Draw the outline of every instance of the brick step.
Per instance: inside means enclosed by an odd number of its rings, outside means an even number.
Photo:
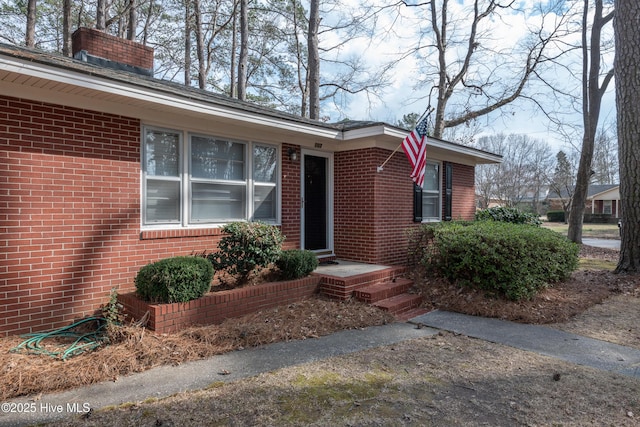
[[[379,283],[393,280],[397,278],[405,272],[405,268],[396,266],[375,271],[346,277],[332,276],[329,272],[321,274],[322,278],[320,286],[320,292],[328,297],[337,299],[346,300],[352,297],[355,291],[364,287]]]
[[[419,307],[422,301],[422,295],[404,293],[373,303],[372,305],[386,311],[395,316],[415,308]]]
[[[357,299],[366,303],[373,303],[398,295],[405,293],[414,285],[412,280],[404,278],[399,278],[366,286],[354,291],[354,297]]]

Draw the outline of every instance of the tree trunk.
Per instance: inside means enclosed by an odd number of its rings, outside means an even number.
[[[127,39],[131,41],[135,41],[136,36],[137,20],[138,20],[137,13],[137,8],[135,0],[129,0],[129,16],[127,30]]]
[[[640,102],[640,85],[638,85],[638,70],[640,70],[640,15],[640,3],[636,0],[615,0],[616,16],[614,21],[615,43],[615,79],[620,177],[620,192],[622,211],[622,223],[621,250],[616,272],[640,272],[640,171],[637,167],[640,163]]]
[[[62,51],[63,55],[68,57],[72,56],[71,23],[72,18],[71,15],[71,0],[63,0],[63,29],[62,33],[63,41],[63,46]]]
[[[319,75],[320,71],[320,63],[318,41],[318,32],[320,20],[319,13],[319,0],[311,0],[310,5],[308,35],[308,73],[309,95],[309,118],[314,119],[319,119],[320,107],[319,91],[320,79]]]
[[[248,61],[248,34],[249,30],[248,23],[248,0],[240,0],[240,48],[238,64],[238,74],[237,78],[238,82],[237,87],[237,95],[240,100],[246,100],[247,71]]]
[[[154,2],[153,0],[149,0],[148,8],[149,12],[148,12],[146,17],[144,26],[142,30],[142,34],[141,38],[142,40],[142,44],[146,46],[148,40],[150,28],[151,27],[153,14],[151,12],[154,8]]]
[[[188,0],[184,2],[185,10],[185,29],[184,52],[184,81],[186,86],[191,86],[191,51],[192,47],[191,45],[192,25],[191,2]]]
[[[96,29],[103,31],[106,29],[106,0],[98,0],[97,4],[96,15]]]
[[[602,0],[595,0],[595,10],[589,46],[587,40],[588,25],[586,25],[589,7],[589,0],[584,0],[582,39],[583,61],[583,122],[584,130],[580,160],[576,180],[576,184],[569,214],[568,238],[573,242],[582,243],[582,231],[583,219],[589,184],[592,173],[592,166],[595,138],[599,117],[602,97],[613,75],[612,70],[606,75],[601,85],[599,81],[601,64],[601,36],[602,28],[612,19],[613,13],[603,17],[603,7]]]
[[[26,34],[26,46],[31,48],[35,47],[35,36],[36,14],[36,0],[28,0],[27,11]]]
[[[201,5],[200,0],[195,0],[193,4],[194,9],[195,23],[196,44],[198,64],[198,77],[199,89],[206,89],[206,73],[207,75],[206,59],[204,43],[204,32],[202,20]]]
[[[230,98],[237,98],[237,91],[236,68],[236,60],[237,38],[237,17],[235,13],[233,14],[232,25],[231,55],[230,60]]]

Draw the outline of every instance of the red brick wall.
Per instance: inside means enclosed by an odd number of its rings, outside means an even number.
[[[85,50],[90,54],[99,57],[122,63],[147,69],[153,69],[153,62],[154,50],[151,48],[138,43],[117,37],[95,29],[85,28],[80,28],[72,34],[72,50],[73,54],[81,50]]]
[[[219,228],[140,232],[140,124],[138,120],[86,110],[0,96],[0,265],[0,336],[61,327],[80,317],[92,314],[107,301],[112,287],[120,293],[134,291],[133,277],[143,265],[166,257],[215,250],[220,238]],[[335,153],[335,249],[337,257],[373,263],[402,264],[406,261],[405,229],[412,226],[412,191],[408,163],[401,152],[395,154],[379,174],[376,169],[391,153],[380,148]],[[285,248],[300,247],[300,161],[290,161],[287,154],[289,145],[284,144],[282,151],[282,232],[287,237]],[[473,217],[473,168],[454,164],[454,218]],[[463,203],[459,197],[470,197]]]
[[[455,163],[454,162],[452,174],[452,220],[473,220],[475,213],[475,182],[474,167]]]
[[[288,249],[299,248],[301,240],[301,230],[300,226],[301,216],[301,184],[300,179],[301,161],[300,163],[301,155],[300,146],[286,144],[282,144],[282,189],[282,226],[281,230],[286,239],[282,248]],[[289,159],[288,150],[291,148],[297,151],[298,160],[293,161]]]
[[[0,254],[0,336],[48,329],[69,324],[73,319],[90,314],[107,302],[110,290],[115,287],[119,293],[134,290],[133,278],[141,266],[168,256],[189,254],[193,251],[214,250],[220,237],[218,229],[140,233],[140,123],[136,120],[118,116],[0,96]]]
[[[136,320],[141,319],[149,311],[147,327],[158,333],[171,333],[195,325],[202,325],[219,324],[227,319],[239,317],[259,311],[300,301],[317,293],[322,277],[315,275],[289,281],[270,283],[230,290],[211,293],[201,298],[184,303],[160,304],[150,304],[140,300],[132,293],[119,295],[118,301],[125,307],[125,311]]]
[[[412,221],[413,217],[412,190],[409,165],[403,153],[396,153],[385,166],[383,172],[377,173],[377,166],[381,165],[390,154],[389,150],[377,149],[363,149],[346,152],[335,153],[335,251],[338,258],[372,263],[401,264],[406,263],[406,243],[404,237],[404,230],[415,225]]]
[[[387,159],[391,152],[383,149],[363,149],[351,151],[335,153],[335,249],[337,258],[364,262],[394,265],[407,263],[407,244],[405,233],[407,229],[417,225],[413,221],[413,191],[409,164],[402,152],[396,152],[385,165],[383,172],[377,173],[377,167]],[[452,214],[453,219],[473,219],[475,211],[474,167],[453,163]]]

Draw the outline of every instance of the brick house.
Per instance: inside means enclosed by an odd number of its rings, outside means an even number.
[[[61,327],[82,316],[91,314],[106,302],[112,287],[120,292],[134,290],[133,279],[140,266],[165,257],[215,250],[220,237],[220,225],[233,220],[260,220],[279,225],[286,238],[285,247],[312,249],[321,259],[334,257],[368,263],[403,264],[406,258],[405,230],[421,222],[454,218],[471,219],[474,213],[474,168],[476,164],[500,162],[500,156],[436,139],[428,139],[428,164],[424,190],[415,189],[409,176],[411,167],[400,149],[379,172],[378,168],[397,147],[408,132],[385,123],[371,122],[321,123],[188,87],[152,78],[153,50],[88,28],[74,33],[74,58],[0,44],[0,244],[0,336]]]
[[[587,191],[587,196],[585,204],[585,222],[601,221],[609,218],[611,223],[615,223],[621,216],[621,205],[619,184],[590,184]],[[550,192],[547,197],[547,201],[550,210],[563,210],[563,200],[565,205],[571,200],[572,195],[564,188],[559,195],[557,192]]]

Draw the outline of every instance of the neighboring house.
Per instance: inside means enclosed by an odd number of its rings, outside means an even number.
[[[428,139],[428,162],[424,190],[415,189],[410,177],[411,168],[401,149],[392,156],[381,172],[377,169],[395,150],[408,132],[388,124],[368,122],[321,123],[152,77],[153,50],[88,28],[74,33],[74,58],[0,44],[0,167],[2,251],[0,266],[0,336],[60,327],[105,305],[112,287],[121,292],[132,291],[135,273],[147,263],[171,256],[216,250],[222,224],[238,220],[260,220],[280,226],[286,238],[285,247],[312,249],[321,260],[337,258],[368,263],[401,264],[406,263],[406,229],[421,221],[474,218],[474,165],[500,162],[500,156],[436,139]]]
[[[613,218],[619,218],[621,215],[619,184],[606,184],[602,185],[589,185],[585,207],[585,214],[598,215],[609,215]],[[561,198],[568,201],[571,197],[567,190],[563,190],[559,196],[557,192],[550,192],[547,197],[549,205],[549,210],[562,210]]]
[[[615,218],[619,218],[621,216],[621,212],[619,184],[611,184],[609,185],[594,185],[590,186],[586,205],[587,210],[592,214],[599,214],[610,215]]]
[[[533,212],[541,214],[544,209],[543,203],[547,198],[549,191],[548,186],[544,186],[536,192],[531,190],[524,193],[517,201],[513,207],[526,212]],[[498,198],[497,197],[489,199],[487,206],[483,206],[486,202],[481,195],[476,194],[476,205],[478,210],[497,207],[507,207],[511,206],[513,202]]]

